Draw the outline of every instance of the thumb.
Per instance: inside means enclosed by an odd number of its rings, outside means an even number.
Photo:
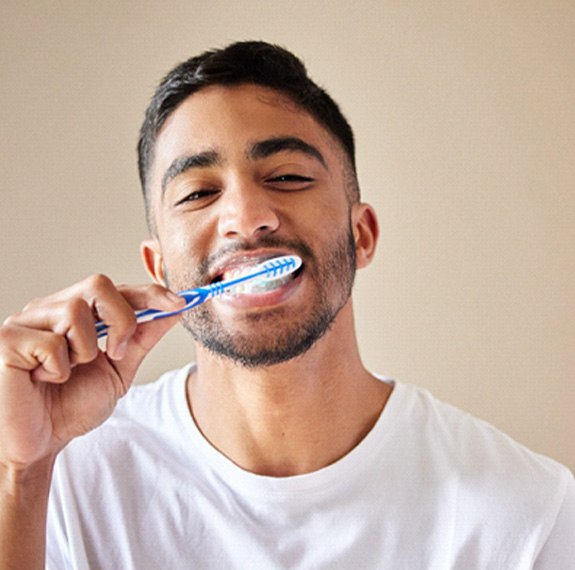
[[[126,384],[131,383],[139,367],[146,356],[167,333],[168,331],[172,329],[179,320],[179,315],[164,318],[140,324],[133,335],[129,340],[124,348],[124,354],[122,358],[114,361],[114,366],[118,373]]]

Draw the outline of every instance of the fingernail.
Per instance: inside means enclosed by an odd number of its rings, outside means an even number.
[[[110,356],[115,360],[119,360],[123,359],[127,351],[128,344],[128,340],[124,340],[117,345],[113,351],[113,354]]]

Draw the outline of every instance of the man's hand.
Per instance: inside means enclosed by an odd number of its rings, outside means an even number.
[[[116,287],[107,277],[96,275],[53,295],[33,301],[20,312],[8,318],[0,329],[0,465],[18,471],[57,454],[72,439],[93,429],[109,417],[118,401],[127,391],[143,358],[175,323],[177,316],[137,325],[134,314],[134,309],[147,308],[174,310],[184,305],[184,301],[166,289],[157,285]],[[106,350],[99,348],[94,324],[97,319],[103,320],[109,327]]]

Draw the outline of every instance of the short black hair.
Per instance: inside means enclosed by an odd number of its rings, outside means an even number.
[[[355,148],[353,131],[339,107],[326,91],[311,80],[302,61],[290,52],[280,46],[261,41],[244,41],[234,43],[222,49],[209,50],[178,65],[167,74],[157,88],[145,113],[145,118],[140,130],[138,145],[138,164],[140,180],[149,220],[148,174],[154,158],[154,148],[159,132],[169,116],[187,97],[203,88],[214,85],[230,86],[244,84],[256,84],[273,89],[286,95],[298,106],[310,114],[339,141],[348,159],[354,180],[356,176]]]

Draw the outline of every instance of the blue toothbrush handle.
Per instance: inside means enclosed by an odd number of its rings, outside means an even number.
[[[135,314],[137,323],[142,323],[152,321],[157,319],[176,315],[188,310],[202,303],[210,298],[212,291],[207,287],[199,287],[193,290],[177,293],[186,300],[186,304],[181,308],[175,311],[168,311],[152,309],[144,309],[136,311]],[[109,325],[99,320],[95,325],[98,339],[108,335]]]

